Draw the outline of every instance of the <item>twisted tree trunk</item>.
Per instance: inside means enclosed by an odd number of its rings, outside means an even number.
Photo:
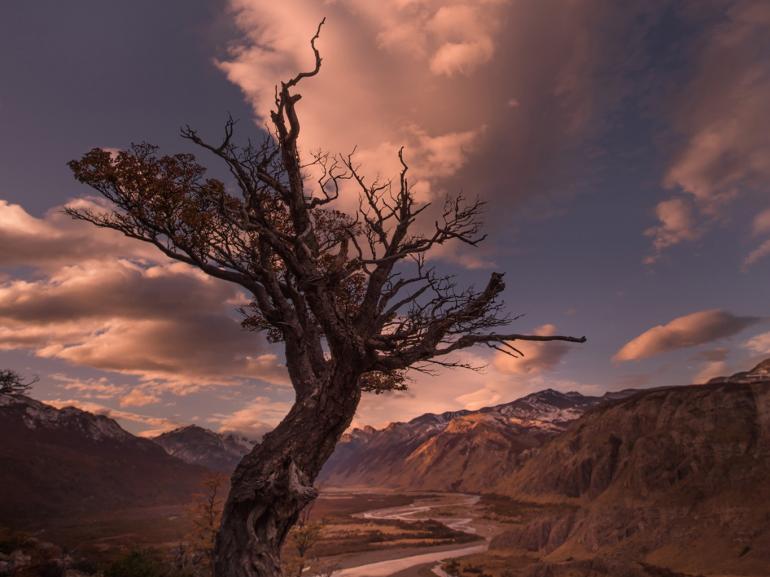
[[[222,524],[216,542],[214,577],[281,577],[280,551],[286,537],[304,507],[316,498],[317,492],[313,484],[323,465],[331,455],[340,437],[350,424],[360,400],[359,375],[348,370],[335,372],[328,382],[316,384],[307,388],[308,392],[297,400],[283,421],[270,433],[241,461],[233,475],[231,489],[223,514]]]

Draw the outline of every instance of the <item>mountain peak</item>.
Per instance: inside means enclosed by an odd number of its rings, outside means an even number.
[[[211,469],[228,472],[232,471],[243,456],[251,450],[254,444],[251,440],[233,433],[218,433],[198,425],[192,424],[163,433],[152,440],[159,445],[169,454],[188,463],[204,466]]]
[[[189,425],[181,426],[171,430],[163,432],[152,439],[156,441],[161,438],[176,437],[182,435],[211,436],[216,436],[215,432],[195,424],[191,424]]]
[[[459,416],[463,416],[469,414],[471,411],[463,409],[464,410],[451,411],[447,411],[439,414],[427,413],[414,418],[407,423],[411,424],[418,424],[441,425],[446,423]]]

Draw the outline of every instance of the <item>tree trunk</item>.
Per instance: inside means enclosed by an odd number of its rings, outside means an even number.
[[[360,399],[358,376],[350,372],[341,375],[338,370],[330,381],[315,387],[303,398],[298,398],[284,420],[243,458],[233,475],[230,493],[224,509],[221,527],[217,537],[214,570],[215,577],[281,577],[280,552],[286,536],[304,507],[316,498],[317,492],[313,484],[323,465],[331,455],[341,435],[350,425]]]

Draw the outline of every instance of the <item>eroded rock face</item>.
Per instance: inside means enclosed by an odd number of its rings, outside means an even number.
[[[720,384],[662,389],[643,393],[594,409],[563,435],[555,439],[519,472],[500,485],[510,493],[533,495],[552,495],[592,501],[607,492],[625,500],[646,500],[691,486],[706,490],[713,490],[756,478],[756,463],[770,456],[770,383],[750,384]]]
[[[497,485],[495,490],[519,500],[566,504],[577,508],[548,515],[508,531],[492,544],[501,548],[521,548],[557,557],[575,552],[590,556],[622,551],[627,559],[661,559],[663,564],[697,572],[713,567],[730,574],[749,574],[753,567],[770,567],[770,381],[752,380],[653,390],[592,409],[564,433],[550,440],[522,467]]]

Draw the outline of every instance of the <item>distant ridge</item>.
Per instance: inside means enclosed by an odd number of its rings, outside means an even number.
[[[539,391],[510,402],[476,410],[451,411],[439,414],[427,413],[406,422],[392,423],[380,430],[368,427],[353,430],[344,436],[320,475],[319,482],[327,486],[366,486],[413,489],[488,491],[490,487],[513,474],[546,442],[567,430],[574,422],[597,407],[613,404],[635,396],[649,394],[655,390],[666,390],[672,387],[659,387],[652,389],[626,389],[607,393],[601,396],[587,396],[577,392],[562,392],[551,389]],[[710,384],[744,384],[770,382],[770,358],[750,370],[710,380]]]

